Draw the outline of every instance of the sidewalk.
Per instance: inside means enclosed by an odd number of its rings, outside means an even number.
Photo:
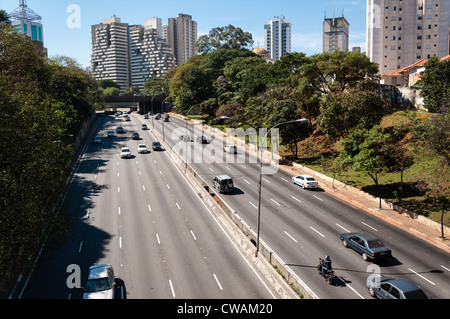
[[[411,217],[407,214],[398,212],[392,209],[382,207],[381,211],[379,208],[379,203],[378,199],[370,199],[365,196],[362,196],[348,189],[339,186],[332,188],[328,181],[322,180],[320,177],[314,176],[324,190],[338,199],[345,202],[350,205],[363,210],[418,237],[432,244],[449,253],[450,253],[450,233],[445,232],[446,239],[445,237],[443,241],[441,237],[441,230],[423,223]],[[300,167],[283,165],[279,164],[281,169],[293,175],[308,174],[310,173]]]

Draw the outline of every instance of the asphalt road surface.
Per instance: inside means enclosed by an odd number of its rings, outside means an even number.
[[[342,201],[323,190],[306,190],[292,183],[291,175],[279,169],[276,173],[262,176],[261,237],[304,282],[317,298],[327,298],[350,299],[371,298],[367,291],[366,281],[370,275],[376,274],[409,280],[419,285],[430,298],[450,298],[450,258],[449,254],[430,244],[373,216]],[[252,229],[257,229],[257,219],[259,166],[254,158],[239,148],[236,155],[223,153],[224,141],[216,135],[204,133],[209,143],[205,145],[196,145],[196,138],[199,134],[199,126],[187,125],[191,142],[180,142],[179,135],[186,134],[186,121],[171,117],[170,122],[146,120],[139,116],[134,120],[144,122],[155,129],[184,158],[190,158],[190,164],[212,189],[214,175],[229,174],[234,180],[236,191],[231,195],[220,195],[221,199],[239,214]],[[359,254],[349,248],[345,248],[339,238],[339,234],[351,232],[371,233],[376,236],[393,251],[393,257],[383,262],[376,263],[364,261]],[[333,267],[339,279],[331,286],[317,274],[316,266],[325,255],[330,255],[333,261]]]

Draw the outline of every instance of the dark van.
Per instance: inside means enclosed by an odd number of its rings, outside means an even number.
[[[216,188],[221,193],[230,193],[234,192],[234,185],[233,180],[230,176],[226,175],[220,175],[215,177],[213,181],[215,190]]]

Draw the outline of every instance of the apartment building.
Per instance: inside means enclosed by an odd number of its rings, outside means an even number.
[[[323,24],[323,53],[328,52],[330,53],[336,50],[345,51],[349,51],[349,23],[343,16],[335,18],[333,15],[333,18],[325,18]]]
[[[145,21],[145,26],[139,25],[130,25],[127,23],[122,23],[120,18],[114,16],[103,20],[103,23],[92,26],[92,43],[91,72],[96,80],[110,79],[117,83],[123,91],[131,86],[137,86],[141,91],[145,82],[151,78],[162,78],[169,69],[176,66],[175,57],[173,52],[162,38],[162,26],[161,19],[157,18],[149,19]]]
[[[91,72],[96,80],[110,79],[119,85],[122,91],[130,86],[129,50],[128,44],[129,34],[129,27],[128,23],[122,23],[120,18],[115,16],[103,20],[103,23],[92,26],[92,43]]]
[[[380,74],[389,74],[396,70],[413,64],[418,61],[435,56],[441,58],[449,54],[450,13],[450,0],[367,0],[367,55],[371,60],[379,65]]]
[[[291,46],[292,40],[291,36],[292,30],[292,25],[289,19],[287,19],[283,16],[277,16],[264,23],[265,48],[269,53],[272,59],[278,60],[286,54],[291,52]]]
[[[178,66],[182,65],[192,57],[197,54],[196,44],[197,42],[197,22],[192,20],[192,16],[180,13],[177,18],[168,18],[168,25],[163,27],[163,32],[165,39],[169,46],[174,52]]]

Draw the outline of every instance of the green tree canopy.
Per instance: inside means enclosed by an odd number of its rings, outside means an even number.
[[[197,44],[197,48],[198,52],[203,53],[208,53],[214,50],[219,49],[241,49],[250,47],[254,44],[251,33],[245,32],[240,28],[229,25],[224,27],[218,27],[211,30],[208,35],[204,35],[199,38]]]
[[[425,71],[419,84],[421,88],[421,96],[424,97],[424,106],[431,112],[449,112],[450,98],[450,61],[441,61],[441,63],[437,57],[430,58]]]

